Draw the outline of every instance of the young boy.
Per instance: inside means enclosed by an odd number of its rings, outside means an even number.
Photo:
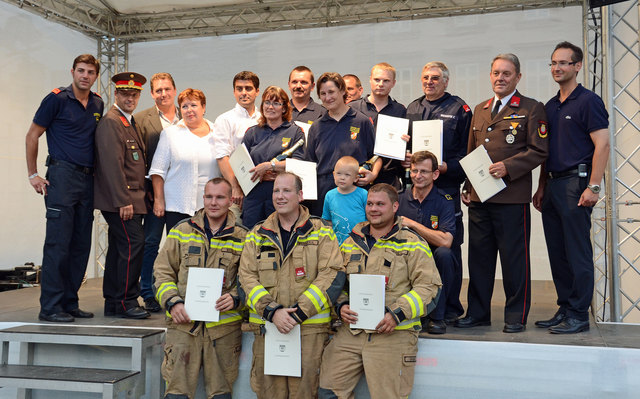
[[[365,209],[367,198],[367,191],[355,185],[358,176],[359,164],[357,160],[350,156],[344,156],[336,162],[333,173],[335,183],[337,187],[329,191],[326,195],[323,210],[322,218],[331,222],[335,233],[340,245],[347,238],[355,225],[366,220]]]

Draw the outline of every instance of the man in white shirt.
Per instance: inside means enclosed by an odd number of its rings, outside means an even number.
[[[234,108],[222,114],[215,120],[214,139],[215,154],[220,171],[225,179],[232,183],[232,197],[233,205],[231,209],[239,220],[240,211],[244,194],[237,180],[229,162],[229,157],[235,149],[241,143],[245,133],[249,127],[256,125],[260,115],[260,111],[255,105],[255,101],[259,93],[259,78],[255,73],[248,71],[242,71],[235,75],[233,81],[234,95],[237,103]]]

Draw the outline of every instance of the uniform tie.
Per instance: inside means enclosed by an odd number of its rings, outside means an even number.
[[[497,100],[492,111],[491,116],[492,119],[495,118],[495,117],[499,111],[499,109],[502,103],[501,104],[501,100]]]

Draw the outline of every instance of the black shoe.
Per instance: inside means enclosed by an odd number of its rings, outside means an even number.
[[[506,333],[517,333],[522,332],[524,331],[526,327],[524,324],[520,323],[507,323],[504,325],[503,332]]]
[[[589,320],[584,321],[580,320],[570,317],[566,317],[561,323],[554,327],[549,328],[549,332],[553,334],[572,334],[587,331],[589,330]]]
[[[429,320],[426,331],[430,334],[445,334],[446,332],[446,323],[442,320]]]
[[[116,315],[116,305],[111,303],[106,303],[105,301],[104,310],[104,316],[107,317],[115,317]]]
[[[51,314],[47,314],[40,312],[38,316],[39,320],[51,322],[60,323],[72,322],[74,321],[74,317],[68,313],[64,312],[55,313]]]
[[[465,317],[457,320],[454,325],[457,328],[469,328],[479,326],[490,326],[492,321],[488,320],[483,320],[477,319],[471,316],[467,316]]]
[[[458,316],[452,315],[450,316],[445,316],[444,322],[448,325],[454,325],[455,323],[459,318]]]
[[[93,318],[94,314],[93,313],[84,311],[78,308],[76,308],[76,309],[68,311],[67,313],[76,318]]]
[[[160,312],[162,309],[160,305],[156,300],[155,298],[151,297],[144,300],[145,305],[144,307],[147,311],[155,313]]]
[[[129,309],[123,312],[116,312],[118,316],[123,318],[140,319],[144,319],[150,317],[150,313],[145,310],[141,307],[140,306],[136,306]]]
[[[551,319],[545,320],[536,321],[534,326],[541,328],[547,328],[555,326],[559,324],[564,320],[566,316],[565,314],[558,311]]]

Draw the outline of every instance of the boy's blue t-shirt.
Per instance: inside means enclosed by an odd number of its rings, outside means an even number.
[[[360,187],[356,187],[356,190],[348,194],[343,194],[339,193],[337,188],[332,189],[326,194],[324,204],[322,218],[331,221],[333,225],[333,229],[340,245],[347,238],[355,225],[366,220],[365,208],[368,194],[366,190]]]

